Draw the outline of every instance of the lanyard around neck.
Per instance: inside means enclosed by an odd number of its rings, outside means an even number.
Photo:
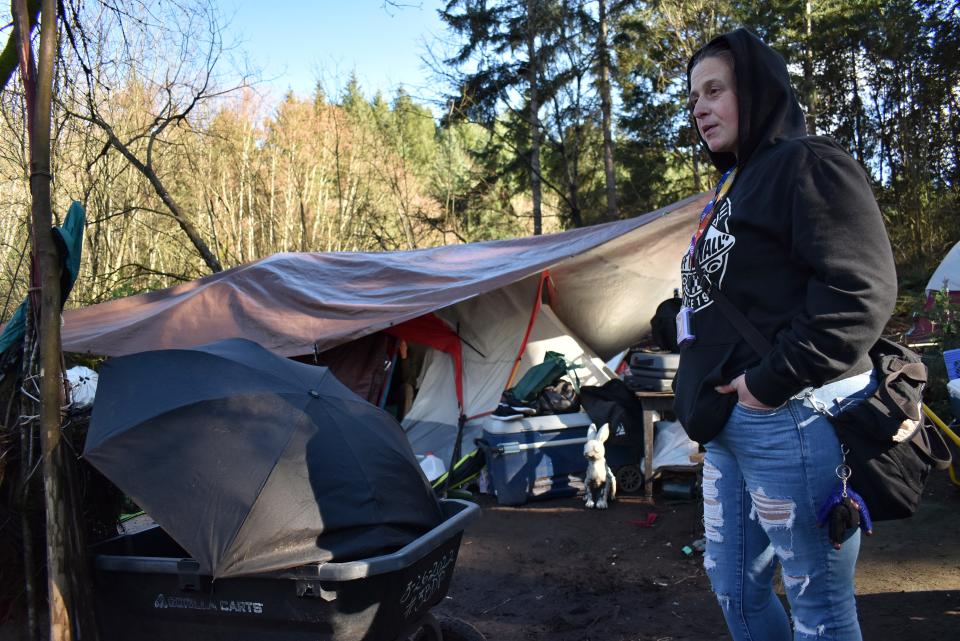
[[[695,251],[697,244],[712,220],[715,212],[716,205],[728,192],[734,181],[737,171],[737,167],[733,167],[722,176],[715,191],[715,195],[705,207],[700,216],[698,227],[691,239],[689,250],[689,256],[691,267],[696,265]]]

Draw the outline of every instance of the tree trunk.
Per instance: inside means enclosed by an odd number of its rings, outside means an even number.
[[[46,520],[47,573],[50,641],[69,641],[73,638],[71,581],[68,554],[70,548],[67,533],[69,519],[66,491],[65,447],[61,441],[62,373],[61,362],[60,319],[61,299],[59,261],[51,232],[50,165],[50,143],[53,69],[57,44],[57,0],[43,0],[38,70],[34,72],[30,39],[29,16],[26,0],[15,0],[14,9],[20,54],[20,65],[27,101],[30,144],[30,183],[32,203],[32,240],[40,284],[40,325],[38,329],[40,353],[40,410],[39,417]]]
[[[301,235],[300,242],[300,252],[308,252],[308,227],[305,207],[302,196],[298,197],[299,211],[299,219]]]
[[[527,28],[526,39],[528,59],[529,119],[530,152],[529,163],[533,214],[534,235],[542,235],[542,218],[541,205],[542,195],[540,165],[540,149],[541,145],[539,120],[538,71],[539,62],[535,39],[537,22],[536,17],[536,5],[538,0],[527,0]]]
[[[858,77],[859,73],[859,60],[858,49],[859,45],[856,43],[852,49],[852,74],[853,92],[854,116],[854,121],[853,125],[856,157],[861,164],[865,164],[864,132],[863,131],[863,103],[860,97],[859,81]]]
[[[947,103],[950,128],[952,133],[951,137],[952,141],[952,157],[954,170],[953,179],[955,186],[960,180],[960,117],[958,117],[958,108],[957,103],[959,102],[955,96],[948,99]]]
[[[806,126],[808,134],[816,134],[817,93],[813,70],[812,18],[812,0],[805,0],[805,28],[806,34],[804,46],[805,50],[803,64],[805,102],[807,107],[806,116]]]
[[[567,195],[561,197],[566,203],[569,212],[570,224],[577,229],[584,226],[579,197],[580,178],[578,168],[578,159],[580,155],[580,132],[575,128],[568,137],[562,134],[559,140],[559,147],[563,164]],[[558,114],[557,119],[559,124],[560,119]]]
[[[611,94],[609,78],[609,70],[610,64],[607,40],[607,25],[606,0],[599,0],[599,36],[598,40],[599,82],[599,90],[601,102],[602,124],[604,147],[604,168],[606,185],[607,217],[611,220],[618,218],[613,150],[611,107]]]
[[[568,185],[569,195],[569,201],[570,217],[572,225],[577,228],[583,227],[583,221],[580,203],[579,200],[579,188],[578,181],[574,180],[571,180]]]

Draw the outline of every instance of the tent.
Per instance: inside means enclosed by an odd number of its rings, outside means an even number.
[[[708,194],[701,194],[636,218],[543,236],[385,253],[282,253],[174,287],[64,312],[63,350],[111,356],[154,349],[191,346],[231,337],[246,337],[283,356],[323,360],[332,356],[341,366],[327,362],[338,377],[368,400],[380,400],[396,361],[399,341],[427,345],[417,396],[403,422],[416,453],[431,451],[448,461],[462,416],[465,447],[470,447],[484,415],[495,409],[501,392],[548,350],[560,352],[578,364],[582,383],[601,383],[612,375],[602,362],[643,338],[657,305],[679,285],[679,260]]]
[[[529,367],[542,362],[547,351],[562,353],[568,362],[577,367],[570,374],[586,385],[602,384],[614,376],[594,350],[559,319],[550,304],[543,302],[550,275],[532,277],[439,311],[436,315],[452,327],[459,327],[464,345],[462,349],[462,408],[458,406],[456,388],[458,379],[455,361],[436,350],[429,351],[420,377],[419,392],[410,410],[403,418],[403,426],[416,453],[433,452],[445,462],[450,461],[454,445],[451,435],[455,435],[459,417],[464,416],[463,436],[464,453],[472,451],[474,439],[481,435],[483,423],[489,413],[496,408],[502,392],[513,384]],[[547,299],[555,299],[558,294],[551,294]]]
[[[922,313],[915,320],[906,336],[913,342],[918,342],[924,340],[930,336],[935,329],[929,315],[936,305],[935,294],[945,288],[953,306],[960,305],[960,242],[957,242],[948,252],[930,278],[925,289],[926,296]]]

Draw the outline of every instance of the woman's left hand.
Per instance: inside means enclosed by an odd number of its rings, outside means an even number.
[[[741,374],[735,378],[729,383],[724,385],[716,386],[715,389],[718,393],[724,394],[737,392],[739,404],[751,409],[772,411],[778,408],[765,405],[754,396],[747,387],[745,380],[745,374]]]

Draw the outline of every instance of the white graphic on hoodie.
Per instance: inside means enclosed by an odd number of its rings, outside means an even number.
[[[730,251],[735,243],[735,237],[729,233],[728,223],[732,208],[730,198],[725,198],[721,203],[711,222],[697,246],[696,253],[698,272],[706,275],[714,286],[722,286]],[[691,308],[696,312],[711,305],[712,301],[701,288],[700,284],[691,267],[689,253],[684,253],[681,265],[681,274],[683,289],[683,305]]]

